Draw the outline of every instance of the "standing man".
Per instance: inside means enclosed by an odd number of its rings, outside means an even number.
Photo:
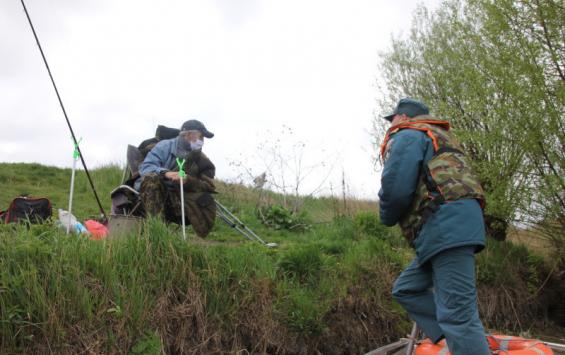
[[[384,118],[392,123],[381,146],[381,156],[384,163],[379,194],[381,222],[388,226],[399,225],[408,241],[415,250],[416,256],[409,266],[403,271],[393,286],[393,296],[434,343],[445,338],[452,355],[485,355],[490,354],[483,326],[479,318],[477,303],[474,255],[485,247],[485,230],[482,211],[485,199],[483,190],[476,176],[472,171],[459,143],[451,133],[449,122],[431,117],[427,106],[416,100],[406,98],[399,101],[394,112]]]
[[[180,180],[177,159],[185,160],[184,168],[187,175],[184,179],[185,205],[185,216],[199,236],[204,237],[209,233],[214,223],[216,212],[215,202],[210,194],[216,192],[213,180],[215,173],[215,166],[202,151],[205,138],[211,138],[215,135],[206,129],[203,123],[197,120],[189,120],[183,124],[177,137],[160,141],[153,147],[139,167],[139,171],[141,178],[137,180],[134,186],[140,192],[140,196],[146,215],[158,216],[168,221],[180,223],[182,217],[180,193]]]

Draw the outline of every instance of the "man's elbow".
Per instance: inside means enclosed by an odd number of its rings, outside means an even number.
[[[381,215],[380,220],[383,225],[390,227],[394,226],[397,222],[397,220],[386,216]]]
[[[147,166],[142,164],[139,167],[138,173],[139,171],[140,176],[143,176],[147,174],[148,173],[147,168]]]
[[[393,226],[397,224],[402,218],[402,217],[406,212],[408,206],[400,201],[395,201],[395,203],[390,204],[386,204],[385,208],[381,203],[380,210],[380,219],[382,224],[386,226]]]
[[[158,168],[155,166],[151,164],[146,163],[142,163],[139,168],[139,172],[140,176],[144,176],[152,172],[158,172]]]
[[[386,226],[393,226],[398,222],[398,218],[397,218],[389,213],[387,213],[387,209],[381,206],[379,215],[380,215],[380,223]]]

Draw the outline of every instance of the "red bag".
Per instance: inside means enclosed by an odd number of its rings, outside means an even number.
[[[25,197],[16,197],[10,204],[7,210],[0,212],[1,222],[7,223],[18,222],[41,223],[52,216],[52,211],[51,202],[46,198],[35,198]]]
[[[108,231],[107,227],[100,223],[94,220],[85,220],[84,224],[86,228],[90,233],[91,235],[90,239],[95,240],[101,240],[106,238],[108,233]]]

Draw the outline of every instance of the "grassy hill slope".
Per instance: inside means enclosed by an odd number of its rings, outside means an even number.
[[[305,231],[274,230],[263,225],[257,217],[256,205],[280,201],[282,196],[261,193],[236,185],[221,184],[219,199],[266,240],[280,243],[279,249],[269,249],[246,240],[220,221],[205,242],[191,235],[188,242],[182,240],[179,227],[151,219],[145,223],[142,233],[105,241],[94,241],[74,235],[68,236],[51,224],[31,226],[0,225],[0,353],[129,353],[134,354],[235,352],[270,353],[362,353],[406,334],[411,322],[390,296],[392,282],[413,255],[395,230],[385,228],[377,222],[374,204],[360,201],[348,201],[351,217],[344,216],[338,201],[330,198],[304,200],[302,207],[312,225]],[[481,314],[488,328],[515,332],[532,331],[551,325],[546,317],[555,303],[551,280],[543,259],[532,254],[524,247],[492,241],[486,251],[480,254],[478,263],[479,293]],[[56,207],[66,208],[70,171],[27,164],[0,164],[0,180],[7,189],[0,190],[0,204],[6,205],[19,192],[48,196]],[[108,194],[121,179],[121,172],[114,166],[91,172],[105,206],[109,206]],[[74,210],[80,220],[98,213],[83,175],[79,173]]]
[[[36,197],[48,197],[53,204],[54,212],[59,208],[67,210],[70,186],[71,169],[63,169],[36,164],[18,163],[0,163],[0,170],[0,208],[5,209],[13,198],[25,194]],[[85,174],[83,170],[78,170],[76,175],[73,205],[73,211],[79,219],[83,219],[99,215],[97,204]],[[118,167],[111,166],[97,169],[91,172],[94,183],[104,208],[109,212],[111,203],[109,197],[110,191],[120,184],[122,177],[122,173]]]

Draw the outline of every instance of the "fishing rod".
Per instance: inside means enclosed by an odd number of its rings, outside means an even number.
[[[53,86],[60,105],[62,109],[67,125],[71,133],[72,138],[76,148],[78,150],[79,156],[96,200],[101,213],[106,223],[107,219],[108,221],[107,216],[101,203],[96,190],[93,183],[91,176],[88,170],[77,140],[70,122],[65,109],[47,61],[37,35],[31,19],[27,9],[25,5],[24,0],[20,0],[31,28],[42,57],[44,63],[46,67]]]

